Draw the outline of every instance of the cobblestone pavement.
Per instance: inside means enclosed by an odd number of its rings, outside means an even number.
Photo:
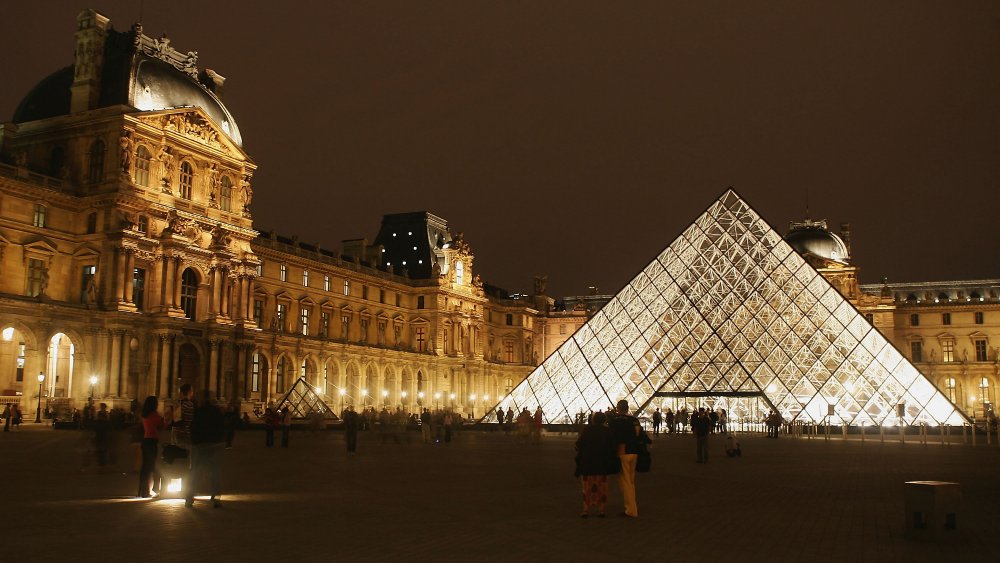
[[[639,519],[617,518],[622,503],[614,485],[608,518],[579,519],[579,487],[573,476],[573,436],[545,435],[540,444],[521,444],[498,432],[462,432],[450,444],[424,445],[413,432],[407,444],[379,443],[376,433],[362,433],[358,455],[346,455],[342,433],[292,432],[291,448],[263,448],[263,432],[244,431],[223,455],[224,507],[216,510],[203,500],[190,509],[172,499],[134,500],[137,479],[127,445],[115,471],[99,471],[85,454],[87,442],[84,433],[29,427],[0,435],[3,490],[1,558],[12,561],[105,560],[137,555],[153,561],[251,560],[354,561],[402,557],[425,561],[595,561],[615,558],[672,561],[736,558],[741,561],[923,561],[1000,561],[1000,522],[994,512],[1000,497],[1000,447],[867,441],[779,439],[742,435],[743,458],[724,458],[720,439],[713,438],[710,464],[694,464],[694,440],[689,436],[661,436],[655,441],[653,472],[638,476]],[[963,496],[957,540],[947,544],[913,542],[903,537],[903,482],[913,480],[940,480],[961,482]]]

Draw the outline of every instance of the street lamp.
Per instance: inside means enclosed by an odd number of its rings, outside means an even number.
[[[90,386],[90,399],[94,399],[94,388],[98,381],[98,377],[93,375],[89,378]]]
[[[423,402],[422,401],[425,395],[423,391],[419,391],[418,394],[418,406],[422,406]]]
[[[440,402],[441,394],[440,392],[436,392],[434,396],[435,402],[435,406],[436,408],[440,408]]]
[[[37,377],[39,383],[38,400],[36,411],[36,416],[35,423],[41,423],[41,418],[40,403],[42,392],[42,387],[45,376],[41,371]]]
[[[386,406],[388,403],[388,393],[387,389],[382,391],[383,402],[383,406]]]
[[[341,388],[339,391],[341,407],[341,413],[343,413],[344,407],[344,402],[345,398],[346,390]]]

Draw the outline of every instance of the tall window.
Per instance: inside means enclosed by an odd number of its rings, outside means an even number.
[[[348,337],[351,317],[347,314],[343,314],[341,318],[341,333],[340,337],[346,340]]]
[[[146,273],[145,269],[139,268],[135,268],[133,274],[133,302],[140,311],[143,310],[144,299],[145,277]]]
[[[89,293],[91,284],[95,282],[96,266],[92,265],[82,266],[80,293],[82,303],[89,303]]]
[[[460,285],[464,283],[464,265],[462,261],[457,261],[455,265],[455,275],[456,283]]]
[[[988,361],[988,354],[987,341],[984,339],[977,339],[974,341],[975,353],[975,360],[978,362],[984,362]]]
[[[223,211],[230,212],[232,207],[232,182],[228,176],[223,176],[221,181],[220,192],[220,209]]]
[[[278,362],[276,372],[276,392],[284,392],[286,370],[288,371],[287,359],[283,356]]]
[[[330,313],[323,311],[321,314],[321,319],[320,336],[324,338],[329,338]]]
[[[425,328],[421,326],[416,328],[415,332],[416,336],[416,346],[418,352],[424,352],[425,350],[426,339],[425,334]]]
[[[198,283],[197,276],[193,270],[189,268],[182,273],[181,296],[181,307],[188,319],[195,320],[197,301],[197,285]]]
[[[511,341],[505,341],[504,343],[505,355],[505,359],[507,363],[514,363],[514,343]]]
[[[255,392],[259,392],[259,387],[261,368],[260,356],[258,352],[254,352],[252,355],[251,368],[251,391]]]
[[[285,323],[287,316],[287,305],[278,302],[276,309],[275,324],[278,331],[285,331]]]
[[[97,212],[92,212],[87,215],[86,234],[92,234],[96,233],[97,227]]]
[[[88,183],[93,184],[103,181],[104,177],[105,143],[101,140],[95,140],[90,147],[88,174]]]
[[[951,402],[956,403],[958,396],[957,391],[956,382],[955,378],[950,377],[945,379],[945,384],[946,392],[948,397]]]
[[[18,346],[18,353],[16,361],[16,375],[15,380],[18,382],[23,382],[24,378],[25,361],[26,353],[26,345],[24,342],[20,342]]]
[[[309,335],[309,325],[310,309],[306,307],[300,307],[300,331],[302,335]]]
[[[308,269],[304,269],[303,271],[302,278],[302,284],[305,288],[309,286],[309,273]]]
[[[513,314],[512,314],[507,313],[505,317],[505,321],[506,325],[510,326],[513,325]]]
[[[280,265],[279,273],[279,277],[280,281],[284,282],[287,281],[287,267],[284,263]]]
[[[144,215],[140,215],[138,218],[138,228],[139,232],[145,235],[149,235],[149,219]]]
[[[943,313],[942,316],[942,324],[945,325],[950,325],[951,323],[951,314],[949,313]]]
[[[258,277],[262,277],[263,273],[263,266],[264,264],[262,260],[257,264],[256,269],[256,273]]]
[[[134,174],[134,180],[137,185],[147,187],[149,186],[150,169],[151,161],[151,155],[145,146],[140,145],[136,151]]]
[[[942,362],[954,362],[954,352],[955,344],[954,340],[949,339],[942,341]]]
[[[401,298],[399,293],[397,292],[395,295],[395,305],[396,307],[400,307],[401,305]]]
[[[363,284],[362,289],[362,299],[367,300],[368,298],[368,286]]]
[[[385,303],[385,290],[383,289],[379,289],[379,302],[381,303]]]
[[[183,161],[180,167],[179,182],[179,194],[181,198],[189,200],[192,199],[193,183],[193,178],[194,174],[193,169],[190,163],[186,161]]]
[[[917,314],[911,314],[910,317],[910,326],[919,326],[919,315]]]
[[[39,259],[28,259],[28,277],[27,282],[26,295],[30,297],[37,297],[41,294],[43,277],[46,275],[44,261]]]
[[[922,341],[910,341],[911,361],[917,363],[918,363],[923,361],[922,356]]]
[[[982,312],[974,312],[974,320],[975,324],[984,324],[984,313]]]
[[[331,280],[329,275],[324,275],[324,280],[323,285],[324,291],[328,291],[327,292],[331,291]]]
[[[423,296],[418,296],[417,299],[417,309],[424,309],[425,307],[425,297]]]
[[[985,409],[987,404],[991,404],[991,398],[989,386],[989,379],[986,377],[981,377],[979,385],[980,401]]]
[[[32,224],[36,227],[43,228],[46,226],[46,208],[43,204],[35,203],[33,209],[33,220]]]
[[[260,325],[262,317],[264,304],[264,301],[259,299],[255,299],[253,306],[253,320]]]
[[[349,280],[345,280],[343,286],[343,295],[348,296],[350,295],[350,282]]]

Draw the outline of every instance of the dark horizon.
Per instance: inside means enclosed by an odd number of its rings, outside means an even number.
[[[619,290],[730,185],[780,232],[809,213],[838,232],[840,223],[851,223],[853,256],[863,283],[998,278],[1000,269],[987,235],[996,205],[1000,119],[1000,6],[985,1],[942,6],[901,2],[827,4],[818,2],[738,3],[508,3],[304,2],[289,10],[229,10],[223,5],[178,1],[169,6],[146,3],[142,17],[146,35],[168,35],[176,49],[199,52],[199,65],[226,76],[224,101],[241,128],[247,152],[260,167],[254,178],[254,226],[333,249],[344,239],[375,238],[383,214],[426,210],[447,220],[453,232],[464,232],[484,282],[526,293],[535,275],[547,275],[552,296],[582,294],[593,284],[606,294]],[[72,63],[76,14],[89,6],[110,17],[116,30],[127,30],[139,16],[138,2],[113,0],[90,5],[60,0],[7,6],[9,29],[3,40],[5,87],[0,92],[0,120],[9,120],[21,98],[45,76]]]

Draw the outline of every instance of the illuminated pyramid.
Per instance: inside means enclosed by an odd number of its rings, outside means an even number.
[[[731,189],[727,191],[607,304],[499,403],[504,410],[542,407],[547,422],[568,422],[579,412],[603,410],[623,398],[640,410],[656,408],[659,396],[758,396],[787,420],[844,422],[850,424],[898,424],[900,407],[904,423],[963,424],[963,414],[795,250]]]
[[[333,412],[307,382],[304,377],[300,377],[283,396],[276,407],[279,411],[286,407],[290,410],[292,417],[296,419],[306,419],[312,416],[320,416],[326,419],[336,420],[337,416]]]

